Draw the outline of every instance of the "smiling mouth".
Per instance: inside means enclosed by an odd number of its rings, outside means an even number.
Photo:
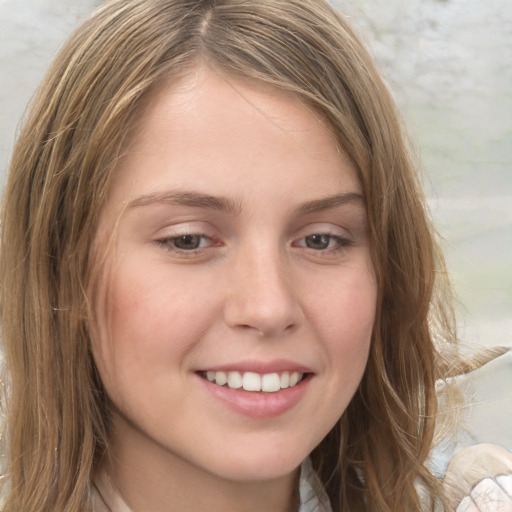
[[[221,371],[204,371],[198,373],[201,377],[216,385],[221,386],[248,391],[257,392],[275,393],[283,389],[292,388],[301,382],[309,374],[297,372],[286,372],[260,374],[255,372]]]

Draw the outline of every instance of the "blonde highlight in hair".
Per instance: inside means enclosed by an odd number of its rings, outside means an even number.
[[[106,201],[114,169],[150,91],[163,81],[176,80],[199,61],[224,73],[263,82],[295,95],[306,105],[323,114],[339,143],[355,164],[366,200],[378,296],[378,308],[368,365],[360,387],[340,422],[312,454],[313,462],[327,490],[334,511],[365,510],[374,512],[419,510],[421,502],[415,485],[420,479],[429,491],[431,510],[440,496],[439,484],[424,466],[433,440],[436,412],[435,381],[442,375],[434,335],[442,345],[455,339],[449,291],[442,256],[435,242],[395,106],[373,62],[344,17],[321,0],[116,0],[105,3],[70,39],[56,59],[39,90],[14,152],[2,212],[1,255],[1,302],[8,391],[8,493],[5,510],[71,511],[88,510],[91,475],[108,444],[109,406],[89,349],[94,320],[92,299],[97,282],[102,249],[94,246],[98,217]]]

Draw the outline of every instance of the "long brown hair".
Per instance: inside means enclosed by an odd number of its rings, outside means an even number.
[[[118,0],[108,2],[77,30],[58,55],[39,90],[13,154],[2,213],[1,254],[1,280],[2,334],[6,359],[8,463],[6,467],[9,485],[5,511],[78,511],[88,507],[90,478],[96,462],[104,451],[108,437],[108,403],[90,353],[91,298],[100,254],[91,252],[99,214],[105,202],[113,169],[145,95],[163,80],[173,80],[200,60],[223,72],[263,82],[289,92],[324,116],[338,141],[354,162],[366,198],[372,255],[378,291],[378,307],[368,365],[359,389],[340,421],[313,453],[312,460],[327,490],[334,511],[365,510],[374,512],[419,510],[421,503],[415,484],[422,481],[432,509],[440,496],[439,484],[424,466],[432,443],[436,413],[435,380],[439,375],[436,343],[450,343],[454,338],[450,295],[447,287],[443,260],[435,243],[396,108],[371,58],[344,17],[322,0]]]

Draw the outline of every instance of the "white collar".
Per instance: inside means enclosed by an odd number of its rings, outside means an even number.
[[[324,488],[317,474],[312,467],[311,459],[306,458],[301,465],[301,470],[299,487],[300,505],[298,512],[332,512],[329,500]]]

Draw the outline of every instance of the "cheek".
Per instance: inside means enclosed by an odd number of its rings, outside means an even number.
[[[318,376],[318,382],[321,392],[323,407],[316,407],[316,420],[318,427],[318,436],[314,439],[318,444],[339,420],[347,408],[362,379],[367,363],[375,318],[377,294],[371,274],[363,266],[361,270],[350,269],[350,272],[338,274],[320,291],[316,295],[316,300],[310,303],[310,312],[311,324],[315,326],[317,337],[322,347],[323,364]]]
[[[319,298],[317,310],[322,317],[329,339],[335,339],[337,334],[343,333],[344,340],[347,345],[355,344],[356,348],[359,343],[370,338],[373,328],[376,313],[377,291],[371,275],[366,269],[356,269],[343,278],[335,281]]]
[[[317,319],[315,323],[320,326],[327,353],[330,359],[329,363],[337,369],[337,375],[343,386],[347,386],[355,391],[366,365],[372,336],[376,313],[377,291],[370,272],[365,267],[359,270],[352,272],[343,279],[339,279],[320,296],[316,306]]]
[[[152,271],[150,266],[136,265],[124,260],[111,277],[108,291],[103,289],[103,297],[98,300],[98,312],[101,335],[96,345],[95,356],[100,366],[104,366],[107,374],[120,373],[143,376],[148,367],[161,368],[185,358],[187,354],[200,340],[215,317],[216,306],[212,299],[215,295],[208,292],[207,282],[202,281],[204,293],[197,294],[198,287],[178,274]]]

